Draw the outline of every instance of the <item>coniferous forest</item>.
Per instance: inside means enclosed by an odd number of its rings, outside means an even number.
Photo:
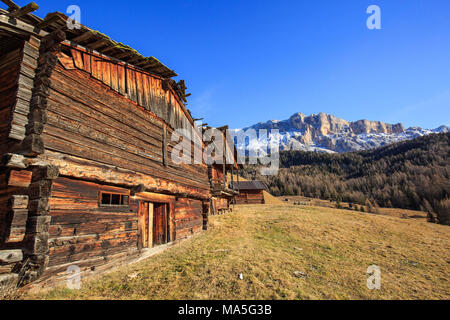
[[[280,153],[280,169],[277,176],[261,176],[255,166],[246,166],[243,172],[244,178],[261,180],[265,182],[273,195],[279,196],[286,195],[297,195],[328,200],[350,202],[361,205],[400,208],[425,211],[438,217],[439,223],[450,224],[450,133],[429,135],[379,148],[367,151],[338,154],[333,154],[297,151],[285,151]]]

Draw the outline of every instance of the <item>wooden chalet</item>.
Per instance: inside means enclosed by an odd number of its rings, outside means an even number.
[[[174,144],[169,137],[176,128],[184,128],[196,135],[194,120],[186,106],[185,82],[172,80],[176,73],[154,58],[144,57],[134,50],[84,26],[70,31],[67,27],[67,16],[55,12],[42,19],[31,14],[38,7],[33,3],[22,8],[10,1],[2,1],[9,6],[8,10],[0,10],[0,154],[2,161],[0,169],[0,286],[33,283],[47,284],[64,279],[68,266],[75,265],[81,268],[82,277],[152,253],[152,247],[173,243],[199,233],[206,227],[211,197],[211,186],[206,165],[176,165],[169,156]],[[212,169],[214,177],[226,184],[226,176],[219,175],[234,168]],[[220,195],[213,188],[216,199],[222,199]]]
[[[267,189],[266,185],[261,181],[241,181],[239,182],[233,182],[231,186],[234,190],[235,189],[239,190],[239,195],[235,197],[236,204],[265,204],[264,193]]]
[[[239,191],[231,186],[234,181],[239,181],[239,170],[242,169],[242,165],[238,163],[237,154],[237,150],[234,145],[233,141],[227,132],[228,126],[213,129],[221,132],[223,142],[220,147],[223,147],[223,159],[222,164],[216,163],[208,166],[208,175],[210,182],[212,198],[210,204],[210,214],[214,215],[232,211],[232,205],[234,202],[234,197],[239,195]],[[232,161],[227,161],[227,159],[231,159]]]

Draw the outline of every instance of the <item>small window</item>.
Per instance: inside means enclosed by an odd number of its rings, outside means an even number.
[[[100,192],[100,206],[129,206],[129,196],[127,195],[118,194],[112,193]]]

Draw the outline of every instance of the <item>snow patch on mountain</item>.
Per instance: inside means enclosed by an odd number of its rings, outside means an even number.
[[[244,143],[236,140],[238,151],[243,154],[262,149],[267,150],[270,143],[278,144],[280,150],[295,150],[334,153],[357,151],[372,149],[402,141],[414,139],[418,137],[434,133],[448,133],[450,128],[445,125],[435,129],[423,129],[419,127],[412,127],[405,129],[402,124],[388,124],[378,121],[361,120],[353,122],[349,122],[331,115],[321,113],[317,115],[306,116],[300,113],[296,113],[289,120],[273,120],[256,124],[242,130],[254,129],[258,135],[261,129],[267,130],[266,137],[259,136],[259,139],[246,139]],[[240,129],[233,129],[229,133],[236,134]]]

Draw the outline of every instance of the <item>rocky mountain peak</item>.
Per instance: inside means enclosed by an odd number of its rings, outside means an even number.
[[[308,116],[300,112],[293,114],[288,120],[273,120],[259,123],[248,128],[257,130],[262,129],[272,130],[277,128],[283,138],[280,142],[281,150],[310,150],[326,152],[342,152],[364,150],[374,148],[399,141],[416,138],[418,136],[436,132],[448,132],[449,128],[445,125],[433,130],[428,130],[415,127],[407,129],[401,123],[395,124],[390,124],[379,121],[373,121],[365,119],[351,122],[335,116],[324,113],[314,114]],[[244,146],[237,146],[241,148]]]

